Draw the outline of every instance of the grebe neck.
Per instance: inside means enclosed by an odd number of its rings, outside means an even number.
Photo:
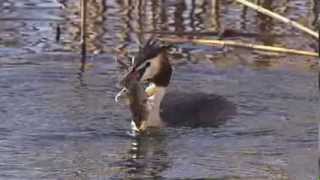
[[[148,115],[149,115],[147,120],[143,122],[142,127],[139,129],[144,129],[148,127],[161,127],[165,126],[165,124],[162,120],[160,116],[160,106],[164,96],[166,92],[166,87],[162,87],[151,84],[146,89],[147,94],[152,96],[149,96],[148,99],[148,111],[149,111]],[[148,94],[152,92],[151,91],[153,91],[152,94]]]

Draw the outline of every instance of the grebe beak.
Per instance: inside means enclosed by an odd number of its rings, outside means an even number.
[[[116,94],[115,98],[115,102],[118,103],[126,102],[124,103],[126,104],[130,103],[128,101],[128,92],[127,88],[123,88]]]

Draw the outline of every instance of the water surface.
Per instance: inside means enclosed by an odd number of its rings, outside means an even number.
[[[179,45],[171,55],[171,61],[174,65],[173,79],[170,88],[179,92],[203,92],[221,95],[237,105],[238,115],[217,128],[169,128],[162,130],[159,134],[134,138],[126,134],[130,129],[130,114],[127,108],[114,103],[114,96],[118,90],[116,85],[119,73],[118,68],[113,59],[117,48],[124,49],[130,52],[138,50],[138,42],[143,42],[150,32],[169,34],[185,35],[191,32],[205,38],[207,32],[218,32],[224,29],[233,29],[243,35],[225,38],[268,45],[282,45],[286,47],[315,51],[318,43],[309,36],[274,20],[268,18],[230,1],[157,1],[117,1],[89,0],[88,39],[89,58],[86,72],[81,73],[79,69],[79,8],[78,1],[72,0],[61,1],[45,0],[1,0],[0,5],[0,179],[120,179],[156,177],[160,179],[189,178],[242,179],[266,180],[271,179],[315,179],[317,174],[317,147],[319,108],[317,84],[316,59],[307,57],[289,56],[271,53],[254,52],[242,49],[199,46],[188,44]],[[319,8],[316,1],[291,0],[289,1],[261,1],[263,5],[292,19],[303,23],[313,29],[317,28]],[[55,39],[57,25],[61,28],[61,37],[58,43]]]

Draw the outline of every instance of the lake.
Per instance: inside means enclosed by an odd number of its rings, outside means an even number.
[[[114,103],[114,96],[119,90],[117,84],[120,73],[114,58],[118,49],[132,53],[137,51],[140,43],[144,42],[151,34],[176,37],[189,36],[217,39],[217,35],[207,36],[213,32],[220,32],[228,28],[238,32],[224,39],[274,46],[280,46],[302,50],[317,51],[318,45],[317,40],[306,34],[287,25],[262,15],[233,1],[183,0],[140,1],[122,0],[88,0],[88,36],[87,40],[88,58],[85,72],[80,72],[80,37],[79,0],[1,0],[0,6],[0,179],[183,179],[187,178],[194,179],[208,178],[226,180],[240,179],[245,180],[289,180],[316,179],[318,172],[318,132],[319,110],[318,71],[317,58],[287,55],[226,47],[211,47],[202,45],[180,44],[170,53],[170,60],[174,67],[173,79],[169,87],[178,92],[202,92],[220,95],[236,104],[238,113],[234,118],[215,128],[204,128],[172,127],[163,129],[160,134],[136,137],[129,136],[130,126],[130,114],[127,107]],[[293,0],[260,0],[261,5],[313,29],[318,29],[320,6],[317,1]],[[61,29],[60,40],[56,41],[57,27]]]

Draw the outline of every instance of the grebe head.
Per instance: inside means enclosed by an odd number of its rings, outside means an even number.
[[[137,73],[141,82],[148,82],[153,84],[159,87],[166,87],[169,85],[172,73],[172,68],[169,62],[167,51],[171,46],[162,46],[158,40],[150,38],[139,51],[137,55],[132,58],[132,64],[131,68],[129,72]]]

